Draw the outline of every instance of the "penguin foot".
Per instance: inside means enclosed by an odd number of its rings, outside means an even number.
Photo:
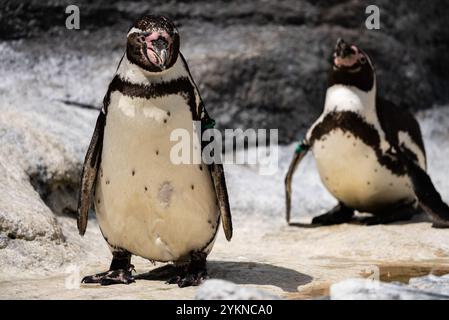
[[[441,229],[445,228],[449,228],[449,223],[437,222],[433,222],[432,224],[432,228]]]
[[[200,271],[193,273],[188,273],[183,275],[179,275],[172,278],[167,281],[168,284],[176,284],[181,288],[192,286],[196,286],[200,285],[203,281],[209,278],[209,277],[206,270],[202,270],[204,271]]]
[[[136,281],[132,275],[132,271],[134,270],[134,266],[130,264],[127,269],[110,270],[106,272],[84,277],[81,282],[86,284],[93,283],[98,283],[103,286],[117,284],[130,284]]]
[[[191,262],[185,265],[177,267],[177,275],[171,278],[166,282],[169,284],[177,284],[181,288],[191,286],[197,286],[201,284],[205,280],[209,278],[207,271],[206,264],[206,254],[202,252],[196,252],[191,254]]]
[[[312,225],[328,225],[341,224],[347,222],[351,220],[354,214],[354,209],[347,207],[340,202],[338,205],[326,213],[313,218],[312,221]]]
[[[358,222],[365,225],[369,225],[386,224],[395,222],[400,221],[407,221],[411,219],[416,214],[420,211],[416,209],[410,205],[406,205],[402,207],[398,207],[395,211],[394,209],[391,213],[385,214],[375,215],[359,219]]]

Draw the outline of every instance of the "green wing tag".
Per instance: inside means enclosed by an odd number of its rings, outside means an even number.
[[[202,126],[206,129],[210,129],[214,128],[214,127],[216,123],[214,119],[210,118],[207,119],[207,120],[202,123]]]
[[[303,151],[305,151],[309,149],[309,145],[308,145],[303,141],[301,142],[297,145],[297,146],[295,150],[295,153],[299,153]]]

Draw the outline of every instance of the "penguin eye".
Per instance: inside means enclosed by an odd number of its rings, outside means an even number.
[[[362,56],[361,56],[359,60],[361,64],[365,64],[367,61],[366,57]]]

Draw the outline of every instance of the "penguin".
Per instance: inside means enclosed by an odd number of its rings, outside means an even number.
[[[82,283],[119,284],[128,284],[135,281],[131,256],[136,255],[154,261],[173,263],[175,275],[167,281],[182,287],[200,284],[207,276],[206,259],[213,246],[221,220],[227,240],[232,238],[232,220],[223,166],[219,163],[175,164],[170,157],[173,143],[170,139],[171,132],[177,129],[187,130],[192,137],[214,124],[213,119],[209,117],[185,59],[180,51],[180,36],[173,22],[164,16],[144,15],[133,24],[128,33],[126,49],[107,91],[84,162],[79,193],[77,226],[80,234],[84,235],[87,225],[89,208],[93,202],[101,233],[112,251],[112,261],[108,271],[82,278]]]
[[[339,38],[333,52],[323,112],[308,130],[303,140],[299,143],[285,178],[286,202],[286,219],[288,224],[293,225],[290,221],[292,182],[293,174],[308,150],[312,150],[322,182],[326,188],[338,201],[337,206],[324,214],[314,217],[312,221],[312,225],[329,225],[352,221],[355,211],[370,213],[368,217],[358,220],[364,224],[371,225],[388,223],[401,220],[408,220],[422,208],[433,218],[433,227],[449,227],[449,208],[442,200],[426,171],[426,154],[419,124],[412,114],[378,95],[376,87],[377,79],[372,61],[366,52],[356,45],[348,43]]]

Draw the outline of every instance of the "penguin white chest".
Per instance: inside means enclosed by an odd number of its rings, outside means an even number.
[[[213,186],[207,166],[203,164],[173,164],[170,158],[171,149],[177,142],[169,141],[172,130],[181,129],[193,136],[194,130],[191,113],[184,99],[177,95],[170,95],[162,98],[150,99],[130,98],[114,91],[111,97],[106,121],[100,173],[97,179],[95,202],[96,211],[101,230],[110,244],[127,250],[133,254],[157,261],[176,261],[185,258],[191,251],[202,250],[210,250],[218,227],[219,215]]]
[[[375,150],[362,139],[352,133],[350,129],[369,130],[375,130],[379,140],[378,148],[383,152],[388,149],[389,145],[386,140],[378,120],[375,109],[375,91],[364,92],[354,87],[339,85],[334,85],[327,90],[326,96],[325,109],[323,114],[314,126],[319,126],[330,115],[333,128],[314,142],[313,149],[321,179],[326,188],[341,202],[360,211],[376,212],[402,201],[414,201],[414,195],[408,176],[399,176],[394,174],[379,162]],[[350,113],[350,118],[358,120],[342,120],[341,115]]]
[[[374,149],[349,132],[336,128],[319,140],[315,141],[313,149],[321,179],[326,188],[338,199],[347,205],[362,211],[374,212],[383,208],[401,201],[413,201],[414,196],[408,176],[397,176],[379,163]]]

